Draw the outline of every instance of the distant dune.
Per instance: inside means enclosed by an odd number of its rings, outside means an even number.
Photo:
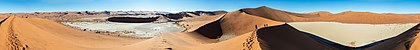
[[[285,11],[277,10],[264,6],[256,8],[247,8],[239,10],[240,11],[244,12],[248,14],[262,17],[273,20],[283,22],[288,22],[295,21],[292,19],[298,16],[293,15],[290,13]]]

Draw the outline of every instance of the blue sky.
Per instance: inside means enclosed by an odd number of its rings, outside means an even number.
[[[238,10],[242,8],[253,8],[261,6],[266,6],[277,9],[286,11],[303,13],[307,12],[326,11],[336,13],[346,11],[364,11],[382,13],[420,13],[420,1],[412,0],[0,0],[0,13],[13,12],[40,12],[63,11],[103,11],[107,10],[112,11],[131,11],[129,10],[138,11],[161,11],[176,12],[183,11],[206,10],[220,10],[233,11]]]

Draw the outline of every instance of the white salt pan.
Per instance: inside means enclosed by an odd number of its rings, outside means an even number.
[[[108,31],[112,32],[119,31],[133,31],[136,33],[134,34],[129,34],[132,35],[140,37],[152,37],[160,33],[176,32],[180,32],[186,29],[181,27],[180,27],[173,23],[174,22],[166,23],[125,23],[107,22],[99,22],[101,23],[95,22],[62,22],[63,24],[68,25],[73,27],[77,27],[81,29],[97,30],[102,31]]]
[[[304,32],[310,33],[323,38],[337,43],[340,44],[351,47],[359,47],[372,43],[382,40],[390,38],[397,36],[402,33],[413,27],[419,23],[396,24],[351,24],[332,22],[290,22],[292,23],[288,23],[288,24],[297,29]]]

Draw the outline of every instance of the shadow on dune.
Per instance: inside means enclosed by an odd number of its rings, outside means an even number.
[[[110,17],[112,18],[108,18],[107,21],[116,22],[129,23],[145,23],[152,22],[157,20],[157,16],[156,18],[141,18],[127,17]]]
[[[184,17],[186,15],[176,14],[165,14],[167,15],[163,15],[166,16],[167,18],[174,19],[180,19]]]
[[[1,25],[1,24],[9,18],[8,16],[7,18],[6,18],[1,21],[0,22],[0,27]]]
[[[399,35],[398,36],[383,40],[360,47],[349,47],[342,45],[336,43],[314,35],[304,32],[298,30],[287,24],[275,26],[270,27],[262,28],[257,31],[258,40],[260,43],[261,49],[266,50],[408,50],[413,42],[414,42],[414,38],[418,32],[419,30],[419,24],[418,24],[410,29]]]
[[[247,14],[243,12],[237,11],[233,11],[235,12],[231,12],[224,15],[220,18],[202,26],[198,29],[194,31],[196,31],[202,35],[212,39],[216,39],[222,37],[224,38],[222,39],[227,39],[232,38],[236,36],[238,36],[246,33],[251,32],[255,30],[254,26],[257,25],[272,24],[277,23],[281,23],[279,22],[275,22],[275,21],[260,17]]]
[[[219,37],[223,35],[222,29],[220,24],[220,20],[218,20],[213,22],[212,22],[203,26],[196,30],[194,31],[197,32],[202,35],[212,39],[214,39],[221,38]]]

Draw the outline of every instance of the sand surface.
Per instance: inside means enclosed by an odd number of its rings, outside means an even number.
[[[1,31],[0,34],[0,50],[28,49],[31,50],[170,50],[168,49],[177,50],[249,50],[261,50],[259,45],[258,38],[255,33],[257,29],[267,27],[279,25],[289,22],[336,22],[347,23],[370,24],[393,24],[397,23],[401,24],[408,23],[418,23],[420,20],[418,17],[408,17],[404,15],[388,15],[372,13],[358,12],[348,12],[336,14],[322,13],[316,13],[308,15],[306,14],[301,14],[272,9],[267,7],[262,7],[258,8],[252,8],[235,11],[225,14],[210,16],[204,16],[189,18],[182,19],[182,22],[176,22],[187,30],[180,32],[175,32],[160,34],[158,34],[152,38],[148,39],[142,39],[110,36],[87,32],[65,26],[55,21],[42,18],[24,18],[23,15],[13,16],[9,16],[9,18],[2,22],[0,26]],[[416,40],[411,47],[412,50],[420,50],[420,39],[416,37]],[[220,30],[215,32],[204,32],[207,30]],[[393,33],[388,35],[382,37],[391,37],[396,34]],[[348,45],[351,46],[356,46],[365,44],[364,42],[357,45]],[[327,37],[334,37],[332,36],[324,36]],[[211,37],[217,37],[215,38],[208,38]]]
[[[307,13],[312,15],[303,15],[285,11],[278,10],[263,6],[264,7],[252,8],[248,8],[239,10],[239,11],[244,12],[248,14],[257,16],[273,20],[281,22],[337,22],[346,23],[365,24],[396,24],[415,23],[420,23],[420,17],[417,15],[409,15],[391,14],[382,14],[367,12],[353,12],[351,11],[334,14],[327,12],[321,12]],[[411,47],[412,50],[418,50],[420,45],[418,38],[416,38],[417,40],[415,41]],[[316,16],[312,16],[314,15],[318,15]]]
[[[7,16],[8,15],[0,15],[0,20],[4,20]]]
[[[415,40],[412,45],[410,50],[420,50],[420,38],[419,37],[420,33],[416,35],[418,36],[415,38]]]
[[[364,46],[371,43],[378,42],[378,41],[386,39],[397,36],[402,33],[413,27],[419,23],[398,24],[350,24],[346,23],[328,22],[290,22],[292,23],[287,23],[289,24],[295,28],[301,31],[313,34],[321,37],[343,45],[353,47],[359,47]]]
[[[42,50],[91,50],[99,48],[110,48],[128,45],[128,44],[142,41],[145,39],[137,39],[125,38],[106,36],[100,35],[93,33],[82,32],[82,31],[67,27],[53,21],[39,18],[23,18],[12,16],[11,15],[6,21],[1,24],[1,30],[0,39],[1,41],[0,50],[6,50],[21,49]]]
[[[1,31],[0,39],[3,45],[0,46],[2,49],[0,50],[24,49],[39,50],[165,50],[169,48],[176,50],[198,50],[196,49],[203,50],[231,50],[254,49],[260,49],[258,48],[249,48],[244,46],[244,43],[253,42],[249,44],[258,44],[257,42],[251,41],[245,41],[248,39],[257,39],[255,38],[250,38],[253,32],[246,33],[237,37],[224,41],[215,43],[210,41],[217,41],[217,39],[210,39],[198,34],[194,32],[184,32],[174,33],[162,34],[150,39],[145,40],[143,39],[121,38],[117,37],[105,36],[93,33],[84,32],[76,29],[70,28],[53,21],[39,18],[23,18],[11,16],[11,17],[1,24],[1,28],[2,32]],[[259,46],[257,45],[247,45],[250,46]]]

